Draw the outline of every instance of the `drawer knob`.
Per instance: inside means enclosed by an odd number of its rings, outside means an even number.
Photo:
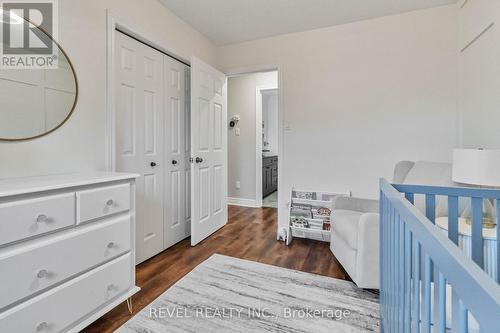
[[[47,322],[42,322],[37,325],[36,330],[38,332],[44,331],[44,330],[48,329],[48,325],[49,326]]]
[[[48,276],[48,271],[44,269],[40,270],[37,274],[37,278],[42,279],[40,278],[44,278]]]
[[[36,221],[38,223],[42,223],[47,221],[47,216],[43,214],[41,214],[37,216]]]
[[[111,199],[107,201],[106,204],[108,206],[113,206],[114,205],[114,201]]]
[[[107,248],[111,249],[115,247],[115,243],[114,242],[110,242],[109,244],[108,242]]]
[[[110,284],[109,286],[108,284],[107,290],[108,292],[112,292],[115,288],[116,287],[112,284]]]

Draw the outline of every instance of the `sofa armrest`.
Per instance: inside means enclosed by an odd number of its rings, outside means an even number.
[[[358,236],[358,242],[356,266],[357,284],[363,288],[374,289],[379,289],[379,249],[380,245],[379,236],[379,214],[373,213],[366,213],[361,216],[359,221]]]
[[[379,209],[379,201],[377,200],[366,199],[349,197],[342,197],[340,196],[335,199],[334,204],[334,209],[348,210],[366,213],[378,213]]]

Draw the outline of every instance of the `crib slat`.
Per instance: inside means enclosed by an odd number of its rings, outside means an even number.
[[[398,304],[398,332],[403,332],[404,328],[404,303],[405,305],[404,296],[404,286],[405,288],[404,279],[404,264],[405,254],[404,250],[405,246],[404,241],[405,241],[404,230],[404,225],[400,215],[398,213],[398,220],[397,218],[398,228],[398,268]]]
[[[414,204],[414,194],[412,193],[407,192],[406,194],[405,192],[405,198],[412,204]]]
[[[452,323],[451,327],[453,332],[462,333],[466,333],[468,330],[468,324],[467,311],[464,306],[459,297],[454,289],[452,291]]]
[[[385,277],[384,270],[385,272],[385,246],[382,245],[385,244],[385,197],[382,191],[380,191],[379,194],[380,201],[379,202],[380,219],[379,224],[379,241],[381,245],[379,249],[379,256],[380,268],[379,272],[380,290],[380,305],[381,303],[380,312],[381,319],[380,323],[381,327],[381,333],[385,332],[385,299],[384,295],[386,290],[384,277]]]
[[[436,214],[435,205],[435,195],[431,194],[427,194],[425,195],[426,207],[426,216],[434,225],[435,223],[435,218]]]
[[[390,227],[389,234],[389,286],[394,286],[394,262],[393,264],[394,256],[394,250],[395,252],[394,243],[394,208],[391,207],[389,218],[389,229]],[[394,288],[389,288],[388,292],[389,294],[389,322],[390,324],[389,329],[390,333],[394,331]]]
[[[404,292],[405,290],[404,299],[404,333],[410,333],[411,329],[411,271],[412,267],[411,265],[412,261],[411,258],[412,240],[412,236],[408,226],[404,223],[405,237],[405,254],[404,267],[405,271],[404,286]]]
[[[397,239],[397,222],[396,224],[397,214],[395,208],[394,210],[392,224],[393,228],[392,233],[392,260],[391,264],[392,268],[392,282],[393,280],[392,287],[393,285],[392,292],[392,316],[393,326],[394,332],[397,332],[397,319],[398,321],[397,312],[398,309],[397,304],[397,297],[398,299],[397,288],[394,287],[397,286],[398,281],[397,277],[398,271],[397,263],[398,258]]]
[[[394,221],[394,252],[395,250],[393,263],[394,271],[394,308],[393,312],[394,324],[395,332],[399,332],[399,271],[398,267],[399,259],[399,231],[398,216],[396,213]]]
[[[449,196],[448,199],[448,238],[452,241],[457,245],[458,245],[458,198],[457,196]]]
[[[458,333],[466,333],[469,331],[468,324],[468,311],[467,309],[461,300],[459,302],[459,309],[460,317]]]
[[[426,216],[434,225],[435,223],[436,210],[435,199],[435,195],[430,194],[426,194],[425,196],[425,200],[426,204],[425,203],[426,211]],[[434,263],[430,262],[430,272],[431,280],[429,281],[433,282],[437,280],[433,277],[434,273],[433,264]],[[432,317],[432,312],[431,315]]]
[[[497,235],[496,233],[497,238],[496,242],[497,248],[497,281],[500,285],[500,199],[496,199],[496,215],[497,231]]]
[[[391,307],[390,298],[390,284],[391,280],[390,273],[390,244],[391,240],[390,235],[391,228],[390,221],[391,207],[388,202],[386,209],[386,232],[385,230],[386,236],[386,261],[385,268],[386,278],[385,276],[386,284],[386,290],[385,294],[386,310],[385,317],[387,320],[387,325],[386,329],[390,332],[390,305]]]
[[[434,325],[433,332],[437,332],[437,323],[439,323],[439,309],[438,305],[440,300],[439,285],[439,271],[437,267],[436,268],[434,264],[431,260],[432,271],[431,269],[431,286],[434,286],[431,289],[431,297],[433,300],[433,305],[431,309],[431,323]]]
[[[483,198],[472,198],[472,257],[473,261],[477,263],[483,269],[483,241],[482,230],[483,208]]]
[[[412,309],[412,333],[420,333],[420,266],[421,268],[420,257],[421,247],[417,239],[414,239],[413,246],[413,293],[412,298],[413,302]]]
[[[434,320],[434,324],[436,328],[436,332],[441,333],[445,333],[446,329],[446,281],[442,273],[438,271],[435,266],[435,271],[438,272],[436,281],[438,281],[437,284],[435,282],[436,298],[437,298],[435,302],[436,314]]]
[[[427,333],[431,333],[431,260],[428,254],[426,252],[424,255],[424,270],[423,289],[422,312],[422,332]]]

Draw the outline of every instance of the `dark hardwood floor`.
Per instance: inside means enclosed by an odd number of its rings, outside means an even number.
[[[348,279],[347,275],[330,251],[328,243],[306,240],[295,239],[290,246],[276,240],[277,220],[277,211],[273,208],[249,208],[234,206],[229,206],[228,217],[228,224],[223,228],[195,247],[191,247],[189,238],[183,241],[136,267],[137,277],[137,285],[142,289],[133,298],[134,315],[145,307],[196,266],[215,253],[312,273],[343,279]],[[127,305],[123,303],[87,328],[82,332],[96,332],[101,333],[112,332],[132,317],[127,310]]]

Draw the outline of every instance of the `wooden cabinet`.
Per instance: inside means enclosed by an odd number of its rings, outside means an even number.
[[[278,156],[270,156],[268,157],[263,157],[262,183],[263,193],[263,197],[265,197],[272,193],[276,191],[278,187]]]

